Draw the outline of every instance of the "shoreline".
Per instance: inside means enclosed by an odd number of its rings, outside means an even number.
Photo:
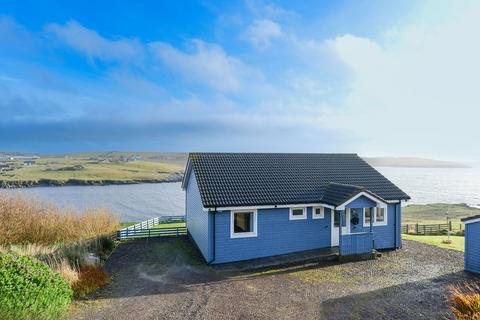
[[[149,183],[169,183],[182,182],[183,178],[183,174],[182,176],[177,176],[160,179],[149,179],[127,180],[113,180],[109,179],[89,180],[78,179],[58,180],[46,179],[32,180],[0,181],[0,189],[19,189],[39,187],[51,187],[74,186],[96,186],[119,185],[125,185]]]

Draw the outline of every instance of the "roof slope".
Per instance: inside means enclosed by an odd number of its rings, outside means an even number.
[[[329,204],[337,206],[343,203],[355,195],[365,190],[365,188],[353,185],[342,184],[334,183],[329,183],[326,187],[323,195],[321,199],[323,203]]]
[[[338,184],[351,185],[342,187],[336,186],[327,197],[345,197],[345,193],[353,193],[360,189],[365,189],[386,200],[408,200],[410,197],[355,154],[301,154],[279,153],[190,153],[187,166],[191,165],[195,173],[204,207],[209,208],[215,207],[271,205],[321,202],[330,183]]]

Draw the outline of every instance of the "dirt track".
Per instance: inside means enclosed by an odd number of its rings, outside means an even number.
[[[242,273],[222,273],[205,266],[187,239],[158,239],[138,240],[121,244],[108,261],[106,267],[114,279],[111,283],[84,301],[77,302],[70,315],[72,319],[320,319],[429,319],[450,318],[445,292],[448,284],[472,279],[470,275],[463,272],[463,255],[459,252],[442,249],[406,240],[402,250],[386,252],[377,260],[341,264],[330,262],[307,268],[301,266],[287,269],[267,269],[262,272]]]

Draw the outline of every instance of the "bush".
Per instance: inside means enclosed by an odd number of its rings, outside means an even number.
[[[96,247],[93,251],[97,253],[102,259],[106,259],[114,249],[115,247],[115,243],[110,237],[106,236],[101,236],[96,239]]]
[[[78,279],[72,286],[73,289],[76,296],[83,296],[101,287],[110,281],[110,277],[103,268],[98,266],[85,266],[80,269]]]
[[[0,254],[0,319],[51,319],[60,317],[66,310],[72,297],[72,291],[68,283],[58,274],[42,263],[37,260],[23,256],[19,256],[12,254]]]
[[[59,243],[70,244],[81,240],[90,239],[102,235],[109,234],[118,230],[120,225],[117,217],[107,210],[101,209],[89,209],[82,212],[78,212],[74,210],[62,210],[48,203],[33,199],[29,199],[20,195],[12,196],[0,192],[0,241],[0,245],[19,244],[35,243],[47,245]]]
[[[480,286],[475,283],[465,283],[461,285],[450,286],[450,301],[452,305],[451,310],[457,319],[468,320],[480,320]]]

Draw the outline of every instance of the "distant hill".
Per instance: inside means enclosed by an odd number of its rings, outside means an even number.
[[[469,166],[462,163],[429,159],[422,158],[408,157],[362,157],[366,162],[373,166],[382,167],[399,167],[422,168],[469,168]]]

